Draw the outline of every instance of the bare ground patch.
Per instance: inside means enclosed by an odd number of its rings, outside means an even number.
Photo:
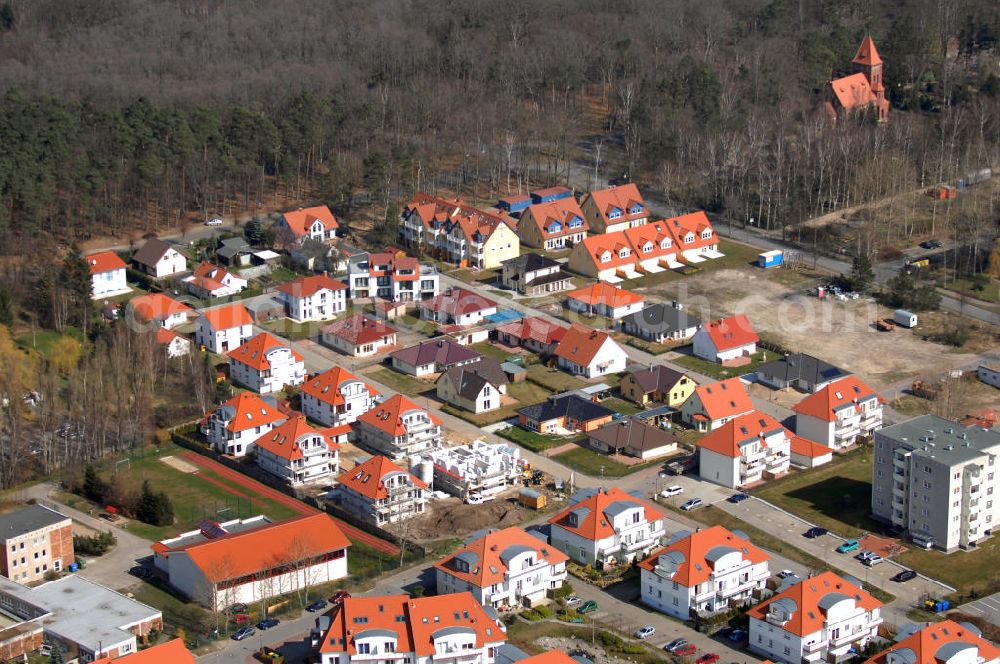
[[[198,471],[198,467],[178,457],[172,456],[165,456],[160,458],[160,461],[174,469],[180,472],[187,473],[194,473]]]

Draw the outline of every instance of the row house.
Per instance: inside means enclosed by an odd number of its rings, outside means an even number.
[[[553,353],[557,344],[563,339],[568,328],[549,321],[540,317],[524,317],[497,327],[494,331],[496,341],[513,348],[521,347],[534,353],[548,355]]]
[[[588,378],[594,378],[609,374],[619,373],[625,370],[628,359],[626,352],[608,334],[575,323],[567,331],[555,350],[558,367],[570,373]]]
[[[370,385],[341,367],[334,367],[305,381],[300,389],[300,398],[302,411],[307,417],[328,427],[333,427],[351,424],[374,406],[380,393]]]
[[[564,305],[571,311],[588,315],[597,315],[616,320],[641,311],[645,304],[645,299],[640,295],[605,282],[601,281],[594,284],[566,293]]]
[[[184,279],[188,292],[201,299],[209,299],[236,295],[248,287],[248,281],[237,274],[203,260],[197,267],[192,275]]]
[[[473,534],[460,549],[435,563],[437,593],[470,592],[481,605],[500,610],[521,606],[530,607],[546,602],[550,593],[561,587],[566,581],[568,556],[518,526],[504,529]]]
[[[396,345],[396,330],[382,321],[364,314],[354,314],[323,327],[320,331],[322,343],[352,357],[370,357],[383,352],[388,348]]]
[[[287,418],[270,399],[266,400],[255,394],[248,392],[241,392],[218,407],[203,420],[201,430],[209,443],[218,453],[236,457],[242,457],[248,454],[257,438],[284,422]]]
[[[210,309],[203,310],[201,315],[196,319],[195,328],[195,342],[209,351],[216,354],[224,354],[246,343],[253,335],[253,321],[248,310],[242,303],[235,303]]]
[[[328,439],[324,433],[313,428],[307,423],[305,417],[300,415],[291,419],[256,439],[254,446],[256,463],[260,468],[293,487],[328,481],[331,476],[339,473],[339,446]]]
[[[293,320],[301,322],[330,320],[345,311],[348,287],[342,282],[323,274],[303,277],[281,284],[277,288],[279,299],[285,307],[286,315]]]
[[[389,355],[393,369],[402,373],[419,377],[447,371],[453,368],[476,362],[482,358],[481,354],[459,343],[451,337],[437,337],[393,352]]]
[[[513,219],[505,214],[496,214],[463,204],[459,198],[451,201],[419,192],[402,212],[400,235],[404,244],[426,251],[455,264],[483,269],[495,269],[504,261],[520,255],[520,239],[515,231]]]
[[[481,323],[484,319],[497,313],[497,303],[473,291],[458,287],[451,287],[429,300],[420,302],[418,306],[422,318],[443,325],[469,326]]]
[[[294,387],[304,383],[305,367],[303,357],[286,343],[265,332],[255,336],[238,348],[228,353],[229,361],[230,379],[237,384],[261,394],[281,391],[287,386]]]
[[[644,557],[653,549],[659,546],[665,533],[665,516],[657,506],[641,497],[630,494],[617,487],[582,490],[571,496],[571,505],[549,519],[551,544],[580,564],[601,567],[606,565],[625,564]]]
[[[682,421],[704,433],[717,429],[736,417],[747,414],[755,410],[754,406],[745,386],[740,378],[736,377],[696,387],[691,395],[681,406]]]
[[[735,418],[709,433],[697,443],[699,459],[699,474],[702,479],[735,489],[751,486],[763,481],[780,477],[788,472],[791,459],[791,434],[774,418],[758,410]]]
[[[189,306],[160,293],[149,293],[151,294],[136,297],[129,301],[128,308],[136,321],[152,323],[169,330],[187,324],[189,315],[195,311]]]
[[[501,281],[503,287],[531,297],[535,297],[566,290],[572,286],[572,277],[563,267],[561,263],[542,255],[534,253],[526,253],[519,256],[510,258],[502,262]]]
[[[587,236],[589,228],[587,220],[575,199],[571,196],[530,205],[522,214],[517,225],[517,233],[522,243],[528,246],[553,251],[557,251],[568,248],[583,241]]]
[[[296,244],[302,244],[306,239],[329,243],[336,238],[339,224],[331,210],[326,206],[315,206],[307,208],[301,208],[283,213],[274,226],[275,234],[279,237],[285,233]]]
[[[372,408],[358,418],[355,425],[355,433],[359,444],[378,453],[386,455],[395,461],[401,460],[424,451],[440,447],[442,443],[442,425],[441,420],[403,395],[396,395]]]
[[[419,263],[418,259],[388,252],[374,253],[363,252],[351,256],[348,260],[348,283],[351,299],[375,298],[391,302],[413,302],[427,300],[436,296],[439,291],[440,276],[436,268],[431,265]]]
[[[168,243],[152,237],[132,256],[132,264],[135,269],[157,279],[165,278],[183,273],[187,270],[186,257]]]
[[[376,526],[397,523],[418,516],[424,512],[427,500],[426,484],[384,456],[379,455],[370,458],[339,476],[333,496],[341,508],[367,523]]]
[[[884,399],[856,376],[850,375],[827,385],[813,394],[807,396],[792,408],[796,416],[796,434],[836,450],[852,446],[859,437],[867,437],[882,426]]]
[[[98,299],[112,297],[126,293],[130,291],[127,282],[126,271],[127,267],[125,263],[116,253],[109,251],[86,255],[83,260],[87,263],[91,281],[91,298]]]
[[[751,543],[745,534],[716,525],[693,532],[683,531],[676,533],[668,544],[640,563],[641,600],[647,606],[684,621],[691,619],[693,615],[708,616],[724,612],[749,601],[755,593],[763,590],[770,575],[768,554]]]
[[[904,664],[932,662],[943,664],[962,664],[972,662],[979,664],[997,664],[1000,660],[1000,649],[984,638],[978,627],[968,622],[958,622],[948,619],[935,623],[930,623],[922,627],[911,623],[901,628],[895,637],[896,641],[893,645],[866,660],[863,664]]]
[[[708,361],[725,364],[741,358],[745,358],[755,353],[760,340],[746,315],[740,315],[714,320],[702,326],[693,336],[692,349],[695,356]]]
[[[589,192],[581,199],[581,208],[588,222],[592,233],[613,233],[644,225],[649,221],[650,213],[642,196],[634,182]]]

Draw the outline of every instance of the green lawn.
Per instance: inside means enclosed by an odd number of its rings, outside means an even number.
[[[902,564],[909,566],[931,577],[942,581],[956,588],[966,602],[971,594],[981,597],[1000,591],[1000,540],[994,537],[983,542],[973,551],[958,551],[948,554],[938,551],[928,551],[914,548],[894,558]]]
[[[166,626],[165,632],[172,635],[178,627],[182,628],[190,638],[205,632],[208,627],[215,627],[214,619],[211,613],[205,609],[173,593],[165,582],[154,579],[142,583],[135,587],[119,592],[130,593],[138,601],[160,610],[163,614],[163,619]],[[225,628],[225,619],[220,616],[220,632]]]
[[[550,391],[543,387],[529,381],[508,384],[507,395],[518,401],[514,403],[505,405],[498,409],[483,413],[477,414],[469,412],[449,404],[442,407],[442,410],[479,426],[484,426],[508,419],[516,415],[516,411],[525,406],[541,402],[550,396]]]
[[[846,537],[856,536],[866,531],[880,531],[880,526],[870,518],[872,458],[870,450],[863,448],[844,456],[838,456],[830,463],[817,469],[802,471],[794,471],[786,477],[770,482],[751,492],[756,496],[805,519]]]
[[[776,356],[775,352],[758,350],[752,357],[751,363],[740,367],[726,367],[721,364],[711,362],[686,354],[682,355],[675,360],[676,363],[698,373],[719,379],[729,378],[746,374],[754,371],[757,366],[767,361],[773,360]]]
[[[510,357],[524,357],[501,346],[497,346],[491,342],[479,342],[468,347],[484,356],[493,358],[501,362],[507,361]]]
[[[623,343],[654,355],[659,355],[668,352],[676,346],[674,346],[653,342],[629,335],[620,340]]]
[[[534,452],[540,452],[561,445],[582,440],[583,434],[572,436],[553,436],[540,434],[536,432],[530,431],[517,426],[514,426],[497,432],[497,435],[512,441]]]
[[[559,369],[547,367],[541,364],[538,364],[527,367],[527,379],[552,391],[558,393],[569,391],[588,386],[587,382],[577,377],[567,373]]]
[[[979,282],[968,279],[960,279],[946,283],[946,288],[960,294],[965,294],[970,297],[994,303],[1000,302],[1000,283],[988,280],[983,282]]]
[[[265,322],[260,325],[274,333],[294,341],[306,339],[318,335],[321,327],[328,324],[333,321],[299,323],[287,318],[283,318],[277,320]]]
[[[612,397],[601,402],[601,405],[616,412],[628,415],[632,415],[641,412],[643,409],[631,402],[617,397]]]
[[[634,465],[628,465],[612,460],[606,455],[584,447],[576,447],[578,448],[555,455],[553,459],[574,470],[593,477],[622,477],[646,468],[663,463],[663,459],[659,459]]]
[[[433,383],[429,381],[423,381],[407,374],[404,374],[388,368],[384,368],[376,371],[369,371],[368,374],[373,379],[385,385],[402,394],[413,396],[421,394],[428,391],[434,391],[435,387]]]
[[[496,282],[498,275],[497,270],[476,270],[469,268],[455,270],[449,273],[452,276],[467,283],[473,284],[492,283]]]

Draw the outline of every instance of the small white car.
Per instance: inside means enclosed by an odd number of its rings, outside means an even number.
[[[782,579],[792,578],[797,576],[793,571],[785,569],[777,573],[777,578]]]
[[[634,637],[640,639],[646,639],[654,635],[656,631],[654,627],[648,625],[641,628],[635,632]]]
[[[866,566],[872,567],[884,561],[884,558],[877,554],[873,554],[866,559],[862,561]]]
[[[574,606],[578,604],[583,600],[579,595],[572,594],[565,598],[565,602],[567,606]]]
[[[683,487],[678,485],[674,485],[664,489],[660,492],[660,496],[664,498],[668,498],[682,494],[684,491]]]
[[[493,500],[493,495],[485,496],[477,494],[471,494],[465,498],[465,503],[471,505],[478,505]]]
[[[206,226],[219,226],[223,225],[224,221],[222,218],[216,217],[208,220],[205,223]]]

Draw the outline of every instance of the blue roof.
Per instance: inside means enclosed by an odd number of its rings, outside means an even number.
[[[488,321],[498,323],[516,320],[524,317],[521,312],[511,309],[500,309],[495,313],[485,317]]]

